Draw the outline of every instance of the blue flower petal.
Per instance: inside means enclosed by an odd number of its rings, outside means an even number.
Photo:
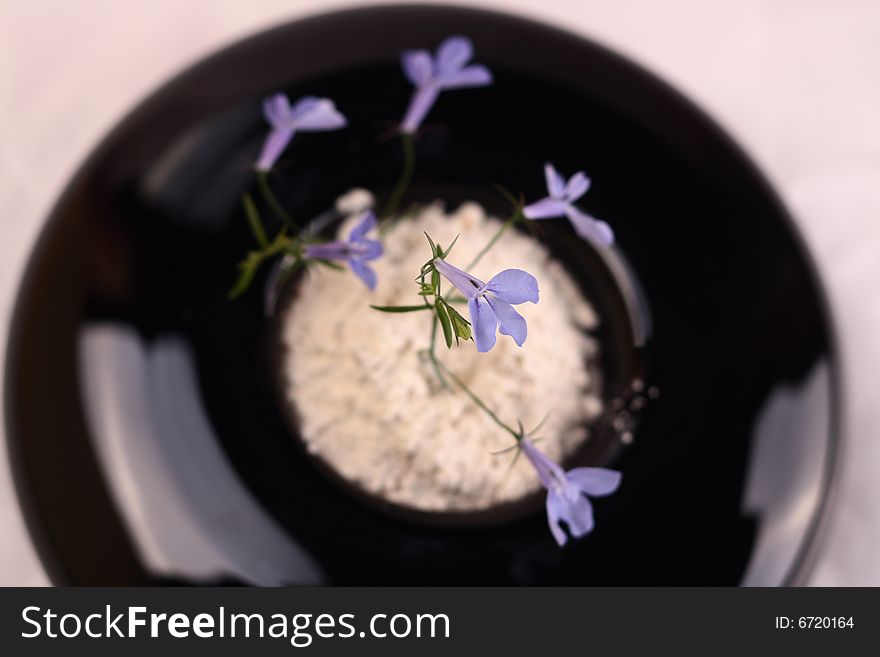
[[[591,532],[594,527],[594,519],[592,505],[585,495],[577,495],[573,501],[560,495],[560,499],[565,499],[562,505],[562,517],[566,522],[572,536],[576,538],[583,536]]]
[[[279,127],[273,129],[266,138],[260,155],[255,166],[258,171],[270,171],[293,137],[294,133],[292,129],[285,127]]]
[[[304,96],[297,100],[297,101],[290,109],[288,113],[289,120],[293,121],[297,121],[311,113],[321,100],[317,97],[313,96]]]
[[[561,467],[534,446],[531,440],[527,438],[522,438],[519,445],[523,453],[535,469],[543,486],[549,490],[554,487],[555,483],[564,479],[564,473]]]
[[[558,173],[553,165],[549,162],[545,164],[545,179],[548,192],[551,198],[558,199],[564,198],[565,192],[565,179]]]
[[[414,86],[419,87],[425,86],[431,79],[433,75],[433,63],[430,54],[424,50],[417,50],[415,51],[405,51],[401,57],[401,62],[405,75]]]
[[[562,217],[566,215],[569,205],[564,201],[550,197],[545,198],[524,207],[523,214],[528,219],[535,220]]]
[[[361,241],[364,236],[377,225],[377,221],[374,212],[368,209],[361,217],[361,219],[351,231],[348,238],[350,242]]]
[[[614,241],[614,233],[608,224],[593,217],[581,211],[573,206],[568,206],[566,213],[572,225],[579,236],[600,246],[610,246]]]
[[[565,187],[564,196],[569,203],[573,202],[585,194],[589,189],[591,182],[589,178],[582,172],[576,172],[569,180]]]
[[[361,260],[354,259],[349,261],[350,266],[353,272],[359,277],[360,277],[370,290],[375,289],[377,282],[377,276],[374,270],[373,270]]]
[[[434,85],[429,85],[418,87],[413,94],[406,114],[401,124],[400,130],[404,133],[411,134],[416,132],[432,107],[436,100],[439,93],[439,88]]]
[[[287,96],[282,93],[277,93],[264,99],[263,104],[263,111],[266,121],[273,127],[279,127],[285,124],[289,120],[290,112],[290,104]]]
[[[339,260],[343,261],[348,260],[351,256],[351,248],[349,242],[335,241],[318,244],[308,245],[305,250],[305,256],[309,258],[325,260]]]
[[[560,524],[567,505],[566,501],[555,490],[549,490],[546,499],[546,509],[549,527],[554,538],[560,547],[564,545],[567,541],[567,536]]]
[[[438,258],[434,260],[434,265],[438,272],[444,276],[461,293],[467,298],[473,298],[480,291],[484,288],[484,283],[470,274],[450,264],[444,260]]]
[[[623,475],[617,471],[604,468],[585,467],[571,469],[565,474],[565,478],[581,491],[586,494],[595,497],[609,495],[615,492],[619,486]]]
[[[538,283],[534,276],[524,271],[517,269],[507,269],[492,277],[485,286],[485,289],[503,301],[509,304],[520,304],[525,302],[538,303],[539,298]]]
[[[500,332],[513,338],[517,345],[521,347],[525,342],[527,335],[527,324],[525,319],[508,303],[498,298],[488,295],[485,297],[496,316]]]
[[[356,257],[358,259],[364,261],[374,260],[382,256],[383,252],[383,246],[381,242],[377,240],[361,240],[356,244],[363,249]]]
[[[493,77],[489,69],[481,65],[472,65],[458,71],[437,77],[437,82],[442,89],[446,90],[458,88],[477,87],[490,85],[493,81]]]
[[[468,38],[461,36],[453,36],[444,40],[438,48],[435,63],[435,72],[438,77],[453,73],[462,69],[465,65],[473,56],[473,47],[471,42]]]
[[[307,97],[300,100],[291,110],[291,120],[297,130],[309,132],[314,131],[330,131],[342,128],[347,125],[346,119],[337,109],[334,103],[330,99],[322,98]]]
[[[469,299],[468,305],[474,339],[477,347],[477,352],[487,352],[492,349],[496,342],[497,316],[483,297]]]

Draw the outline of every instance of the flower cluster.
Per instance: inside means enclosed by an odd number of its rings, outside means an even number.
[[[370,291],[379,283],[376,271],[368,264],[383,256],[383,242],[367,235],[391,219],[412,178],[415,154],[413,140],[442,91],[492,85],[492,72],[484,65],[472,63],[474,47],[466,37],[454,36],[443,41],[433,55],[427,50],[404,51],[401,58],[403,73],[415,89],[399,128],[404,151],[404,167],[384,214],[378,217],[371,208],[352,217],[354,226],[345,240],[321,241],[313,224],[303,230],[274,195],[268,177],[297,132],[318,132],[344,129],[349,123],[331,99],[306,96],[293,103],[281,92],[264,99],[263,114],[270,127],[254,167],[263,201],[284,225],[270,240],[257,204],[249,193],[242,196],[245,214],[257,245],[239,264],[239,278],[230,295],[237,296],[247,289],[262,263],[280,255],[282,279],[302,267],[319,266],[343,269],[346,264]],[[521,348],[528,337],[527,321],[513,306],[539,303],[539,283],[531,273],[508,267],[485,281],[448,261],[455,242],[444,249],[428,236],[430,255],[417,276],[419,303],[409,306],[372,306],[378,310],[391,313],[428,312],[432,315],[430,346],[425,351],[441,384],[451,380],[501,428],[509,433],[547,491],[546,509],[551,533],[561,547],[570,535],[576,539],[590,532],[594,526],[592,506],[588,498],[612,494],[620,484],[621,473],[603,468],[575,468],[566,472],[535,447],[533,440],[521,427],[517,431],[499,419],[435,354],[434,343],[440,327],[447,347],[473,340],[478,352],[488,352],[496,345],[497,333],[508,336]],[[528,205],[515,202],[512,215],[466,269],[472,270],[509,228],[522,222],[566,217],[577,234],[598,248],[609,247],[615,239],[611,228],[574,205],[590,189],[590,179],[581,171],[566,179],[548,162],[544,168],[547,196]],[[456,302],[467,302],[469,321],[454,308]],[[461,297],[447,296],[442,289],[444,278]]]

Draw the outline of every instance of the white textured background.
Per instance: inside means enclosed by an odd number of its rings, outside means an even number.
[[[880,404],[875,398],[880,361],[880,2],[873,0],[742,0],[705,2],[698,0],[485,0],[476,4],[515,11],[581,32],[632,57],[671,82],[703,106],[735,136],[770,177],[797,218],[828,285],[841,330],[848,397],[846,414],[849,442],[844,465],[844,481],[831,536],[813,579],[817,585],[880,585]],[[26,258],[48,209],[76,167],[106,131],[136,103],[175,72],[229,42],[298,15],[356,3],[325,0],[152,0],[144,3],[92,0],[0,0],[0,343],[5,346],[8,317]],[[0,451],[0,585],[33,585],[47,582],[31,549],[10,485],[5,449]]]

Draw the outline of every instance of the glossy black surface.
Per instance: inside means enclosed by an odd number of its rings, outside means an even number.
[[[235,581],[247,582],[585,584],[780,584],[803,577],[829,489],[839,439],[837,357],[820,287],[788,216],[762,177],[719,129],[680,96],[632,64],[580,38],[521,19],[463,9],[391,7],[332,14],[290,24],[233,46],[189,70],[139,106],[90,157],[57,205],[29,266],[11,332],[6,380],[8,434],[18,488],[42,556],[56,582],[80,584]],[[302,452],[279,398],[275,328],[258,291],[233,304],[226,299],[237,260],[251,242],[238,205],[265,130],[258,108],[261,97],[275,90],[331,96],[350,120],[349,130],[296,137],[272,183],[296,216],[314,216],[355,184],[387,195],[401,166],[398,141],[378,138],[400,119],[411,91],[397,64],[401,49],[435,44],[450,33],[468,34],[495,75],[495,86],[441,96],[418,141],[418,169],[408,201],[477,199],[495,212],[505,211],[494,182],[534,199],[543,196],[542,164],[551,159],[564,173],[585,168],[594,181],[584,205],[614,226],[623,260],[608,263],[577,239],[564,222],[544,222],[541,237],[576,276],[601,313],[606,402],[611,403],[637,375],[660,390],[633,426],[634,442],[622,449],[607,417],[585,462],[609,462],[626,473],[619,493],[596,503],[597,531],[563,551],[553,543],[540,509],[511,522],[433,524],[378,508],[337,485]],[[650,332],[639,346],[621,288],[630,280],[640,287]]]

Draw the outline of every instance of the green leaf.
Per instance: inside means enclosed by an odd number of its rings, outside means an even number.
[[[451,323],[457,339],[470,340],[472,336],[472,333],[470,323],[454,308],[444,301],[447,310],[449,314]]]
[[[453,331],[451,321],[446,306],[442,301],[442,299],[438,299],[435,304],[437,315],[443,330],[445,340],[448,348],[452,348],[453,336]]]
[[[457,242],[460,236],[458,233],[448,248],[437,255],[442,259],[445,259],[452,250]]]
[[[262,254],[258,252],[250,252],[245,259],[240,262],[238,266],[240,273],[238,278],[232,289],[228,293],[229,299],[235,299],[242,295],[249,287],[263,259]]]
[[[250,194],[246,193],[242,195],[242,202],[247,220],[254,236],[261,248],[265,248],[269,246],[269,242],[266,234],[263,225],[259,212]]]
[[[436,253],[437,249],[435,244],[431,238],[427,233],[428,232],[424,232],[425,235],[430,246],[432,254],[432,259]]]
[[[424,280],[427,275],[434,270],[433,260],[427,262],[421,267],[419,275],[414,279],[417,282],[424,284]]]
[[[430,305],[422,304],[421,305],[403,306],[384,306],[370,305],[370,307],[381,312],[394,313],[407,313],[432,309]]]
[[[431,274],[431,289],[435,292],[439,292],[440,280],[440,275],[438,271],[434,269]]]
[[[277,254],[282,252],[293,245],[284,228],[281,228],[278,232],[272,242],[264,249],[264,254],[268,256]]]

